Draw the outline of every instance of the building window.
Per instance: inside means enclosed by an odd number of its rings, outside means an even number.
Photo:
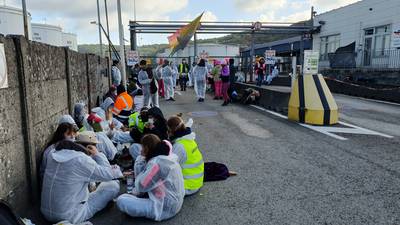
[[[386,56],[388,55],[388,51],[390,47],[390,43],[391,33],[390,25],[385,25],[387,26],[376,27],[374,36],[375,36],[374,48],[374,52],[375,52],[374,56],[378,57],[382,56]]]
[[[323,61],[328,60],[328,54],[330,53],[334,53],[340,46],[340,34],[336,34],[338,35],[333,35],[322,37],[321,36],[320,51],[320,60]]]

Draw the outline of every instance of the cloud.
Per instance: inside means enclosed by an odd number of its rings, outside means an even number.
[[[321,13],[325,11],[331,10],[337,8],[351,4],[360,0],[320,0],[308,0],[310,4],[316,7],[317,11],[321,11]]]
[[[61,25],[65,31],[72,32],[78,34],[78,43],[98,41],[96,35],[97,27],[89,23],[92,21],[97,21],[97,6],[95,0],[35,0],[33,1],[27,1],[27,9],[31,14],[34,22],[42,22],[45,20],[47,24]],[[150,5],[147,0],[136,0],[137,20],[169,20],[168,14],[182,10],[188,5],[188,0],[152,0]],[[113,0],[108,0],[108,9],[111,37],[114,43],[118,43],[118,33],[117,1]],[[121,1],[122,15],[123,25],[125,29],[125,37],[130,37],[127,28],[129,20],[133,20],[134,16],[133,4],[133,0],[128,1]],[[103,26],[106,27],[104,7],[104,0],[99,0],[100,4],[101,21]],[[8,0],[7,4],[18,7],[20,7],[20,0]],[[106,38],[103,37],[104,44]]]
[[[274,11],[283,7],[287,4],[287,0],[275,0],[271,1],[263,0],[234,0],[235,7],[239,9],[239,10],[243,10],[247,12],[251,12],[258,13],[267,10]]]
[[[210,11],[205,11],[204,13],[201,21],[213,22],[218,21],[218,19],[216,15]]]

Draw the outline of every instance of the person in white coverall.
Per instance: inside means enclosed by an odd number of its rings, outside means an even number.
[[[101,210],[113,199],[118,195],[120,188],[119,183],[116,179],[123,176],[119,167],[110,165],[104,154],[98,152],[94,145],[98,142],[93,132],[82,132],[77,138],[76,142],[86,145],[86,147],[67,140],[59,142],[55,147],[55,151],[49,154],[44,176],[41,198],[41,211],[45,218],[51,222],[57,222],[66,220],[74,224],[83,222],[94,216],[94,214]],[[90,182],[101,182],[95,191],[90,194],[88,187]]]
[[[161,141],[156,135],[150,134],[142,138],[143,148],[142,155],[136,159],[134,168],[135,180],[134,195],[128,194],[124,194],[118,197],[117,202],[117,207],[123,212],[133,217],[144,217],[158,221],[169,219],[176,215],[180,210],[182,206],[185,193],[182,172],[176,155],[172,153],[172,146],[167,140]],[[136,197],[147,193],[150,198],[142,198]]]
[[[174,85],[173,76],[173,72],[170,66],[169,67],[169,62],[168,60],[164,60],[164,64],[162,70],[162,77],[164,81],[165,93],[165,99],[168,101],[175,101],[174,98]]]
[[[206,66],[205,61],[204,59],[200,59],[199,63],[194,67],[193,72],[194,86],[197,97],[199,102],[204,102],[205,98],[207,78],[208,72],[208,70]]]

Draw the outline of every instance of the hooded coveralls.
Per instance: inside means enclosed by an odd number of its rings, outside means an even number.
[[[99,153],[91,157],[81,152],[71,150],[63,149],[50,154],[44,176],[41,198],[41,211],[47,220],[54,222],[66,220],[75,224],[88,220],[97,212],[104,208],[108,202],[117,196],[119,191],[119,182],[112,180],[123,176],[118,166],[111,166],[103,154]],[[90,182],[102,182],[95,192],[89,193],[88,186]]]
[[[143,107],[149,107],[150,105],[150,100],[154,107],[155,106],[159,107],[158,94],[158,92],[151,94],[150,89],[150,84],[152,80],[153,79],[149,79],[147,72],[143,70],[142,70],[139,72],[138,79],[141,85],[142,83],[142,88],[144,99]],[[158,84],[156,81],[156,85],[158,86]]]
[[[148,199],[138,197],[128,194],[124,194],[118,197],[117,202],[117,207],[122,211],[133,217],[144,217],[158,221],[168,219],[176,215],[180,210],[182,206],[185,193],[182,172],[177,160],[177,155],[171,154],[168,156],[159,156],[152,158],[147,164],[143,156],[138,157],[135,162],[135,192],[144,193],[148,193],[149,197]]]
[[[195,67],[193,70],[193,74],[194,84],[195,91],[198,98],[205,98],[206,88],[206,81],[208,73],[208,69],[206,67],[196,66]]]
[[[173,72],[170,66],[164,66],[162,69],[162,77],[164,81],[165,91],[165,99],[174,98],[174,87],[173,76]]]

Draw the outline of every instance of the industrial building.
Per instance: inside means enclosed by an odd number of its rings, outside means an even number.
[[[301,36],[298,36],[290,38],[261,44],[256,44],[254,47],[254,53],[256,57],[264,57],[266,50],[276,50],[276,63],[278,66],[281,73],[285,74],[289,74],[293,69],[294,65],[292,65],[294,61],[296,65],[300,65]],[[247,73],[249,73],[251,69],[252,64],[251,55],[251,48],[249,47],[242,50],[240,55],[242,64],[242,70]],[[303,46],[304,50],[308,50],[312,48],[312,41],[309,39],[303,39]]]
[[[4,35],[11,34],[20,35],[24,35],[24,30],[23,13],[21,9],[16,8],[8,6],[0,6],[0,33]],[[28,12],[28,23],[29,39],[31,40],[32,38],[31,33],[32,35],[31,28],[31,16]]]
[[[53,25],[47,24],[35,23],[31,23],[31,14],[28,13],[28,31],[30,40],[36,41],[56,46],[68,46],[71,50],[78,51],[77,42],[77,38],[76,34],[70,33],[64,33],[61,27]],[[0,6],[0,33],[4,35],[24,35],[23,13],[21,9],[8,6]]]
[[[314,26],[320,26],[319,32],[313,34],[313,49],[320,52],[320,69],[327,68],[370,68],[374,69],[379,68],[400,68],[400,0],[364,0],[352,4],[317,15],[314,19]]]
[[[210,44],[206,43],[208,44],[197,44],[197,57],[201,58],[214,59],[224,60],[226,58],[238,58],[240,53],[239,46],[237,45],[212,44]],[[177,52],[174,56],[174,57],[181,58],[189,58],[189,61],[192,62],[194,61],[194,45],[188,45],[185,49]],[[156,55],[159,57],[168,57],[170,53],[170,49],[168,49],[164,51],[166,52]]]

